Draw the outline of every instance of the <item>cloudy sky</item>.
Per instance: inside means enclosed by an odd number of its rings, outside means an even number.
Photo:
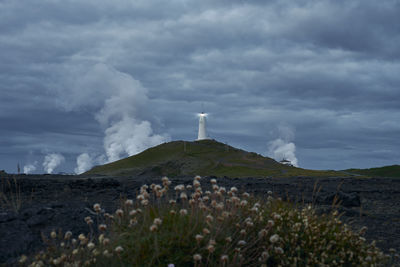
[[[92,166],[135,154],[151,146],[170,140],[194,140],[197,134],[197,113],[204,109],[208,114],[208,129],[211,137],[234,146],[268,156],[289,158],[303,168],[324,169],[364,168],[400,163],[400,0],[334,0],[328,1],[306,0],[293,1],[285,0],[204,0],[200,1],[182,0],[111,0],[0,0],[0,169],[15,173],[19,162],[22,171],[30,173],[60,172],[81,173]]]

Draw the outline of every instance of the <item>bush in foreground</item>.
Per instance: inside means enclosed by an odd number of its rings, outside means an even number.
[[[96,216],[84,218],[91,228],[97,220],[100,235],[95,235],[93,229],[89,235],[81,234],[74,239],[71,232],[61,233],[52,232],[47,241],[49,245],[47,251],[39,253],[31,259],[23,255],[20,260],[21,265],[38,266],[58,265],[63,266],[169,266],[235,266],[383,266],[388,259],[374,244],[368,244],[362,236],[365,228],[358,233],[352,232],[347,225],[342,224],[337,213],[317,216],[311,206],[297,207],[292,204],[273,197],[270,191],[266,200],[251,196],[247,193],[239,193],[235,187],[228,189],[218,186],[216,179],[211,179],[211,191],[205,191],[201,188],[200,177],[195,177],[192,185],[178,185],[171,190],[171,182],[164,176],[161,185],[143,185],[135,201],[128,199],[122,201],[121,207],[112,214],[105,213],[97,203],[93,207]]]

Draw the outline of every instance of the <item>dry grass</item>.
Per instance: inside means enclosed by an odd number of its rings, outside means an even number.
[[[14,176],[12,179],[4,177],[1,178],[0,193],[0,206],[3,208],[12,209],[15,213],[19,211],[22,205],[22,201],[20,185],[18,183],[16,178]]]
[[[271,191],[265,199],[251,196],[247,193],[239,193],[235,187],[228,189],[218,186],[215,179],[211,179],[212,191],[202,191],[200,177],[195,177],[192,186],[177,185],[171,191],[171,183],[165,176],[160,185],[142,186],[136,200],[127,199],[121,202],[121,207],[112,214],[105,213],[99,204],[92,206],[96,216],[84,218],[91,230],[89,235],[82,234],[74,238],[71,232],[61,233],[52,232],[47,241],[49,245],[47,250],[30,258],[23,256],[19,259],[22,266],[169,266],[236,266],[383,266],[390,263],[391,257],[382,253],[373,243],[368,244],[363,236],[365,228],[356,233],[340,221],[340,216],[335,212],[317,217],[312,206],[298,207],[273,196]],[[95,220],[100,234],[96,235],[93,230]]]

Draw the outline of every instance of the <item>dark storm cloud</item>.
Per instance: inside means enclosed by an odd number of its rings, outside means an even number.
[[[40,161],[46,153],[61,153],[67,158],[64,170],[73,171],[76,156],[84,152],[102,155],[106,125],[100,121],[115,119],[126,111],[132,120],[150,122],[154,134],[169,134],[172,139],[194,139],[196,135],[196,113],[204,107],[209,114],[209,133],[217,139],[250,150],[265,154],[268,142],[280,136],[277,130],[282,124],[291,126],[295,133],[296,153],[301,167],[324,168],[365,167],[373,165],[373,158],[381,165],[398,162],[399,108],[397,102],[400,97],[399,59],[400,27],[400,5],[398,1],[234,1],[115,1],[0,1],[0,124],[1,150],[12,156],[12,161],[3,153],[4,168],[12,170],[18,158],[29,158],[25,162]],[[136,101],[121,88],[131,87],[143,101]],[[107,108],[106,103],[113,100],[122,110]],[[122,98],[135,102],[130,107]]]

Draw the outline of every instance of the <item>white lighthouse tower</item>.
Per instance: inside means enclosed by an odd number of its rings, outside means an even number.
[[[211,139],[207,136],[206,127],[206,114],[203,112],[199,114],[199,123],[198,136],[197,140],[202,140]]]

